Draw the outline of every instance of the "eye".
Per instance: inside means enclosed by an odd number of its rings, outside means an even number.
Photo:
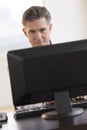
[[[34,30],[30,30],[29,33],[30,34],[35,34],[35,31]]]
[[[46,30],[47,29],[44,28],[40,29],[40,33],[41,31],[42,33],[46,31]]]

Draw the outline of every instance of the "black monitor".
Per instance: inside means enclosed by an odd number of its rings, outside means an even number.
[[[65,112],[61,112],[61,107],[67,112],[72,110],[71,105],[69,106],[68,107],[69,101],[69,96],[71,98],[76,96],[85,95],[87,94],[87,40],[79,40],[77,41],[73,41],[65,43],[60,44],[56,44],[38,47],[23,49],[11,51],[9,51],[7,55],[8,61],[9,70],[11,85],[13,100],[14,106],[18,106],[23,105],[37,103],[48,101],[55,100],[57,108],[60,114]],[[64,108],[68,105],[67,110]],[[63,102],[63,105],[61,105],[61,102]]]

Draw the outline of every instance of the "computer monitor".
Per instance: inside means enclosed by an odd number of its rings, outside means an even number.
[[[23,105],[37,103],[48,101],[55,100],[57,108],[57,110],[60,114],[64,115],[64,113],[72,111],[72,108],[69,101],[69,96],[71,97],[83,95],[87,94],[87,40],[77,40],[79,41],[74,41],[63,43],[44,46],[31,48],[9,51],[7,55],[9,71],[11,84],[12,93],[14,106],[18,106]],[[74,114],[69,114],[72,115]]]

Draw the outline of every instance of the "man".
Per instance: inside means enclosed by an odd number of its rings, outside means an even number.
[[[23,31],[26,37],[28,38],[29,42],[32,46],[33,47],[48,45],[49,45],[51,44],[51,40],[50,36],[52,28],[51,20],[51,16],[49,12],[45,7],[37,6],[33,6],[31,7],[24,12],[22,20],[23,27]],[[48,102],[43,104],[46,106],[49,106],[54,104],[54,102]],[[72,98],[72,100],[76,100],[76,98]],[[82,97],[83,99],[83,96]],[[77,98],[78,100],[78,97]]]
[[[29,41],[33,48],[34,47],[39,46],[50,45],[51,43],[50,35],[52,27],[51,20],[51,16],[48,10],[44,7],[36,6],[32,6],[32,7],[28,9],[24,12],[22,21],[23,25],[23,31],[26,36],[27,37]]]
[[[26,37],[28,38],[29,42],[32,46],[33,47],[43,46],[47,45],[51,45],[51,41],[50,36],[52,28],[51,20],[51,16],[49,11],[44,7],[38,6],[33,6],[31,7],[24,12],[22,20],[23,27],[23,31]],[[49,106],[54,104],[54,102],[50,101],[52,102],[47,102],[43,103],[43,105],[48,107]]]

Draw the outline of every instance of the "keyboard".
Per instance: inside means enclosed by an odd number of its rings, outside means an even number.
[[[83,107],[83,108],[87,107],[87,99],[78,99],[80,100],[72,101],[71,100],[71,105],[74,107]]]
[[[31,109],[21,109],[15,110],[14,116],[16,120],[17,119],[28,117],[39,116],[46,112],[53,111],[55,110],[55,104],[54,106],[48,107],[42,107],[44,108],[40,107],[42,108],[38,107]],[[71,101],[72,108],[73,107],[83,107],[83,108],[87,107],[87,99],[79,99],[81,100]]]
[[[51,106],[53,107],[41,108],[30,109],[32,110],[28,109],[24,109],[16,110],[14,114],[14,118],[16,119],[20,119],[23,118],[23,119],[27,117],[34,117],[32,116],[36,117],[34,116],[39,116],[46,112],[53,111],[55,110],[55,106]]]

